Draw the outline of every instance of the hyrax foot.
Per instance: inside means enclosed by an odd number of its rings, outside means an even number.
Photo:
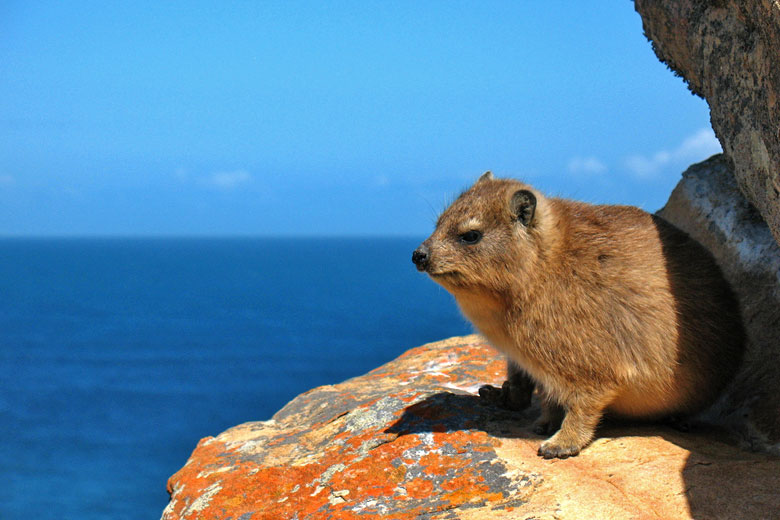
[[[480,398],[483,402],[491,404],[500,405],[503,399],[502,394],[502,389],[491,385],[485,385],[480,387],[478,391]]]
[[[560,420],[555,420],[551,418],[547,417],[541,417],[534,422],[531,427],[533,432],[540,435],[548,435],[558,430],[561,424]]]
[[[501,388],[496,387],[489,385],[482,386],[479,390],[479,395],[483,402],[503,408],[511,410],[519,411],[523,410],[529,406],[531,399],[530,392],[523,388],[517,388],[509,381],[505,381]]]
[[[689,417],[676,416],[672,416],[666,418],[664,422],[665,424],[678,431],[683,433],[687,433],[691,431],[693,424]]]
[[[538,454],[546,459],[557,458],[565,458],[577,455],[592,439],[597,425],[602,415],[603,403],[608,401],[609,393],[589,401],[574,402],[568,405],[559,431],[540,445]],[[549,420],[556,417],[564,410],[560,407],[550,406],[542,410],[544,411],[540,420]]]
[[[541,444],[538,450],[538,455],[546,459],[559,458],[564,459],[569,457],[578,455],[582,447],[576,444],[563,444],[556,441],[557,434]]]

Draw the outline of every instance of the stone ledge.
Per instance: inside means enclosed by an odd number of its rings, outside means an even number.
[[[247,423],[200,442],[187,464],[168,481],[171,500],[162,519],[350,519],[354,518],[429,519],[682,518],[766,518],[780,510],[780,459],[738,450],[712,431],[686,435],[661,426],[614,425],[600,429],[597,439],[576,458],[550,461],[535,455],[540,439],[528,429],[535,410],[512,412],[485,405],[472,393],[483,383],[499,384],[504,376],[504,360],[477,336],[466,336],[414,348],[394,361],[364,375],[337,385],[316,388],[297,397],[269,421]]]

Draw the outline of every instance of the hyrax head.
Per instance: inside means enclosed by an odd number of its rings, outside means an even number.
[[[469,189],[462,194],[438,219],[435,232],[414,251],[412,259],[419,271],[424,271],[451,292],[491,290],[500,291],[507,288],[507,279],[514,279],[528,268],[538,254],[539,203],[543,201],[542,196],[526,185],[514,180],[494,178],[488,171]]]

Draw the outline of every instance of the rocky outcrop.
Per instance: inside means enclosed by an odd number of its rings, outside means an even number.
[[[738,296],[748,337],[747,351],[740,371],[719,412],[725,412],[731,426],[740,430],[743,438],[754,448],[768,449],[780,453],[780,331],[780,249],[762,218],[743,196],[738,188],[728,161],[720,154],[690,167],[659,214],[692,236],[712,252]]]
[[[712,125],[726,155],[731,160],[740,189],[764,217],[776,241],[780,242],[780,96],[780,62],[777,57],[780,46],[780,4],[775,0],[635,0],[635,8],[642,17],[645,34],[651,41],[658,58],[684,78],[692,92],[706,99],[710,107]]]
[[[657,425],[612,425],[600,429],[597,439],[577,457],[564,460],[544,460],[535,454],[541,438],[531,433],[528,426],[535,411],[513,412],[487,405],[474,394],[481,384],[502,382],[505,363],[476,335],[422,346],[363,376],[336,385],[318,388],[299,396],[268,421],[243,424],[214,437],[202,440],[185,466],[168,481],[171,500],[162,519],[358,519],[428,519],[681,518],[770,518],[780,510],[780,460],[734,448],[713,432],[683,434]]]

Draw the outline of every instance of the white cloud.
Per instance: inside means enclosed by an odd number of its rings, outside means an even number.
[[[236,188],[251,181],[252,177],[248,171],[244,170],[237,170],[233,171],[224,171],[216,172],[203,180],[204,184],[224,190],[231,190]]]
[[[625,167],[637,178],[650,178],[655,176],[664,168],[668,166],[686,166],[693,162],[700,161],[722,151],[720,144],[712,130],[704,127],[688,137],[678,146],[672,150],[661,150],[650,156],[635,155],[625,158]]]
[[[689,160],[702,160],[722,151],[720,143],[712,130],[708,128],[704,128],[685,139],[675,152],[675,158]]]
[[[587,157],[574,157],[568,161],[567,168],[570,173],[577,174],[601,174],[606,172],[608,168],[604,163],[597,158],[592,156]]]

